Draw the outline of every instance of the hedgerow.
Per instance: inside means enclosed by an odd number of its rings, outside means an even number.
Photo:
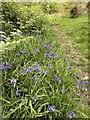
[[[46,29],[48,25],[48,21],[46,17],[43,13],[38,6],[34,5],[30,6],[29,7],[27,3],[26,5],[23,4],[11,2],[3,2],[2,5],[2,22],[1,20],[2,24],[2,30],[5,34],[6,32],[6,37],[10,36],[8,37],[13,38],[14,34],[16,36],[18,36],[18,30],[20,35],[20,32],[22,36],[28,34],[26,35],[34,34],[38,33],[45,34]]]

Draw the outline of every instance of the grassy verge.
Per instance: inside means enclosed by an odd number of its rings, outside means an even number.
[[[73,111],[73,117],[88,118],[87,105],[84,104],[86,103],[82,103],[82,99],[83,99],[80,94],[81,92],[79,91],[86,92],[86,88],[84,88],[84,84],[86,87],[86,81],[82,81],[78,82],[79,78],[78,74],[70,63],[71,59],[67,56],[65,58],[65,55],[62,50],[58,41],[54,35],[51,31],[48,31],[47,35],[43,36],[39,40],[39,38],[33,36],[27,37],[26,38],[14,41],[11,43],[7,43],[2,49],[2,64],[0,64],[0,66],[2,69],[2,76],[3,80],[1,86],[2,84],[2,92],[3,94],[1,99],[3,102],[3,118],[8,118],[6,117],[13,118],[34,118],[42,116],[49,118],[60,116],[61,117],[65,117],[69,118]]]
[[[75,50],[80,53],[82,53],[80,54],[84,57],[82,58],[89,59],[90,57],[88,52],[89,48],[88,45],[89,47],[88,36],[88,16],[81,16],[77,18],[73,19],[73,18],[66,17],[56,16],[49,16],[49,19],[52,24],[57,25],[59,26],[61,30],[65,32],[67,36],[71,38],[72,39],[70,39],[73,44],[75,44]],[[87,71],[89,71],[88,65],[89,64],[85,62],[84,59],[80,58],[79,65],[80,65],[82,70]]]
[[[19,37],[13,37],[11,43],[10,41],[3,45],[0,49],[0,53],[2,54],[2,58],[0,61],[0,70],[2,78],[2,82],[0,85],[2,88],[2,96],[0,97],[0,101],[2,101],[2,112],[3,118],[13,118],[18,119],[22,118],[26,119],[28,118],[32,118],[34,119],[38,117],[40,118],[41,116],[45,117],[49,120],[55,117],[68,118],[87,118],[89,117],[87,103],[83,102],[83,97],[81,93],[87,93],[88,81],[80,80],[78,73],[72,65],[71,62],[71,58],[64,53],[60,44],[56,36],[51,29],[49,25],[45,30],[46,30],[46,34],[42,34],[42,32],[38,32],[37,34],[30,34],[28,33],[29,31],[26,32],[24,37],[23,35],[22,38],[19,32]],[[36,26],[40,23],[41,26],[41,22],[40,21]],[[27,24],[25,22],[24,26]]]
[[[76,19],[66,17],[62,18],[61,16],[51,16],[50,19],[51,22],[55,24],[58,24],[63,31],[65,31],[66,34],[72,38],[72,42],[76,42],[77,43],[76,48],[78,51],[82,53],[82,55],[84,55],[87,59],[88,55],[88,22],[87,24],[88,20],[88,16],[81,16],[77,18],[74,18]]]

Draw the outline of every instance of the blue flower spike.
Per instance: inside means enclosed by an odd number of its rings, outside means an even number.
[[[76,118],[75,114],[73,113],[75,112],[70,112],[69,114],[69,118]]]

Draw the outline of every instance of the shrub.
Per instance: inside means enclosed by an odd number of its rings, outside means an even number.
[[[52,2],[50,3],[44,2],[42,3],[41,4],[42,8],[44,12],[45,13],[49,13],[50,14],[59,12],[60,7],[59,9],[60,6],[56,3]]]
[[[70,11],[70,16],[71,18],[75,18],[78,17],[79,13],[78,15],[78,9],[75,5]]]
[[[13,31],[14,28],[17,28],[17,30],[20,26],[20,15],[18,11],[17,4],[12,2],[13,3],[3,2],[2,5],[2,29],[5,33],[6,31],[6,34],[10,34],[10,31]]]
[[[24,33],[28,35],[30,33],[36,33],[38,32],[43,34],[43,32],[44,34],[47,26],[49,26],[45,23],[49,23],[47,21],[47,19],[41,10],[40,7],[36,6],[38,5],[24,4],[16,3],[12,2],[10,3],[4,2],[6,3],[2,3],[2,31],[6,32],[7,35],[10,35],[12,31],[13,32],[16,32],[18,28],[21,32],[22,30],[22,34],[24,34]]]

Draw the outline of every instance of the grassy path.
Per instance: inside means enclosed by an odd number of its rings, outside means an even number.
[[[88,80],[88,72],[82,71],[82,66],[83,68],[86,64],[87,66],[88,61],[85,57],[84,59],[84,55],[83,57],[80,52],[79,52],[75,49],[76,43],[71,41],[70,38],[71,40],[71,38],[67,36],[63,30],[61,29],[60,28],[58,25],[53,25],[52,27],[54,31],[57,36],[58,37],[63,49],[64,49],[65,53],[71,57],[72,57],[73,61],[74,59],[74,64],[77,69],[79,70],[80,74],[81,77],[86,80],[87,78]],[[81,61],[79,60],[82,60],[84,64],[80,64]]]
[[[65,54],[70,56],[73,60],[73,65],[76,70],[77,68],[77,71],[79,71],[80,78],[84,80],[89,80],[89,76],[88,72],[84,71],[83,67],[87,65],[88,63],[88,59],[85,58],[81,53],[76,50],[78,49],[75,49],[77,43],[73,42],[72,42],[71,38],[67,36],[63,30],[57,25],[52,25],[52,28],[57,36],[61,44],[63,51],[64,49]],[[89,97],[88,93],[83,94],[82,92],[81,94],[83,97],[83,102],[87,104],[88,104]],[[83,64],[80,63],[84,62],[83,63]]]
[[[49,16],[50,22],[51,22],[51,26],[55,33],[59,39],[61,44],[62,44],[62,47],[67,55],[70,55],[70,58],[71,56],[74,62],[73,64],[75,67],[75,68],[79,70],[80,76],[83,80],[87,80],[89,79],[88,68],[88,64],[87,53],[88,55],[87,50],[88,50],[87,47],[88,45],[87,44],[88,40],[87,43],[85,40],[85,44],[83,43],[82,45],[81,42],[79,44],[76,40],[75,42],[75,38],[76,37],[80,34],[81,38],[82,37],[86,36],[85,37],[84,39],[86,39],[87,36],[83,35],[83,32],[81,35],[81,33],[77,33],[79,34],[75,36],[74,33],[74,31],[72,35],[71,33],[71,36],[67,35],[67,28],[69,23],[66,23],[72,21],[66,18],[62,18],[62,21],[60,17],[61,16]],[[82,18],[85,23],[85,19],[83,16]],[[84,32],[84,30],[82,29],[80,29],[81,31]],[[67,20],[69,21],[65,21],[65,19]],[[76,22],[79,20],[75,20]],[[71,26],[72,28],[72,25],[70,22]],[[75,27],[77,30],[76,26]],[[72,40],[73,38],[74,40]],[[74,24],[74,21],[73,22]],[[78,28],[79,30],[79,27]]]

